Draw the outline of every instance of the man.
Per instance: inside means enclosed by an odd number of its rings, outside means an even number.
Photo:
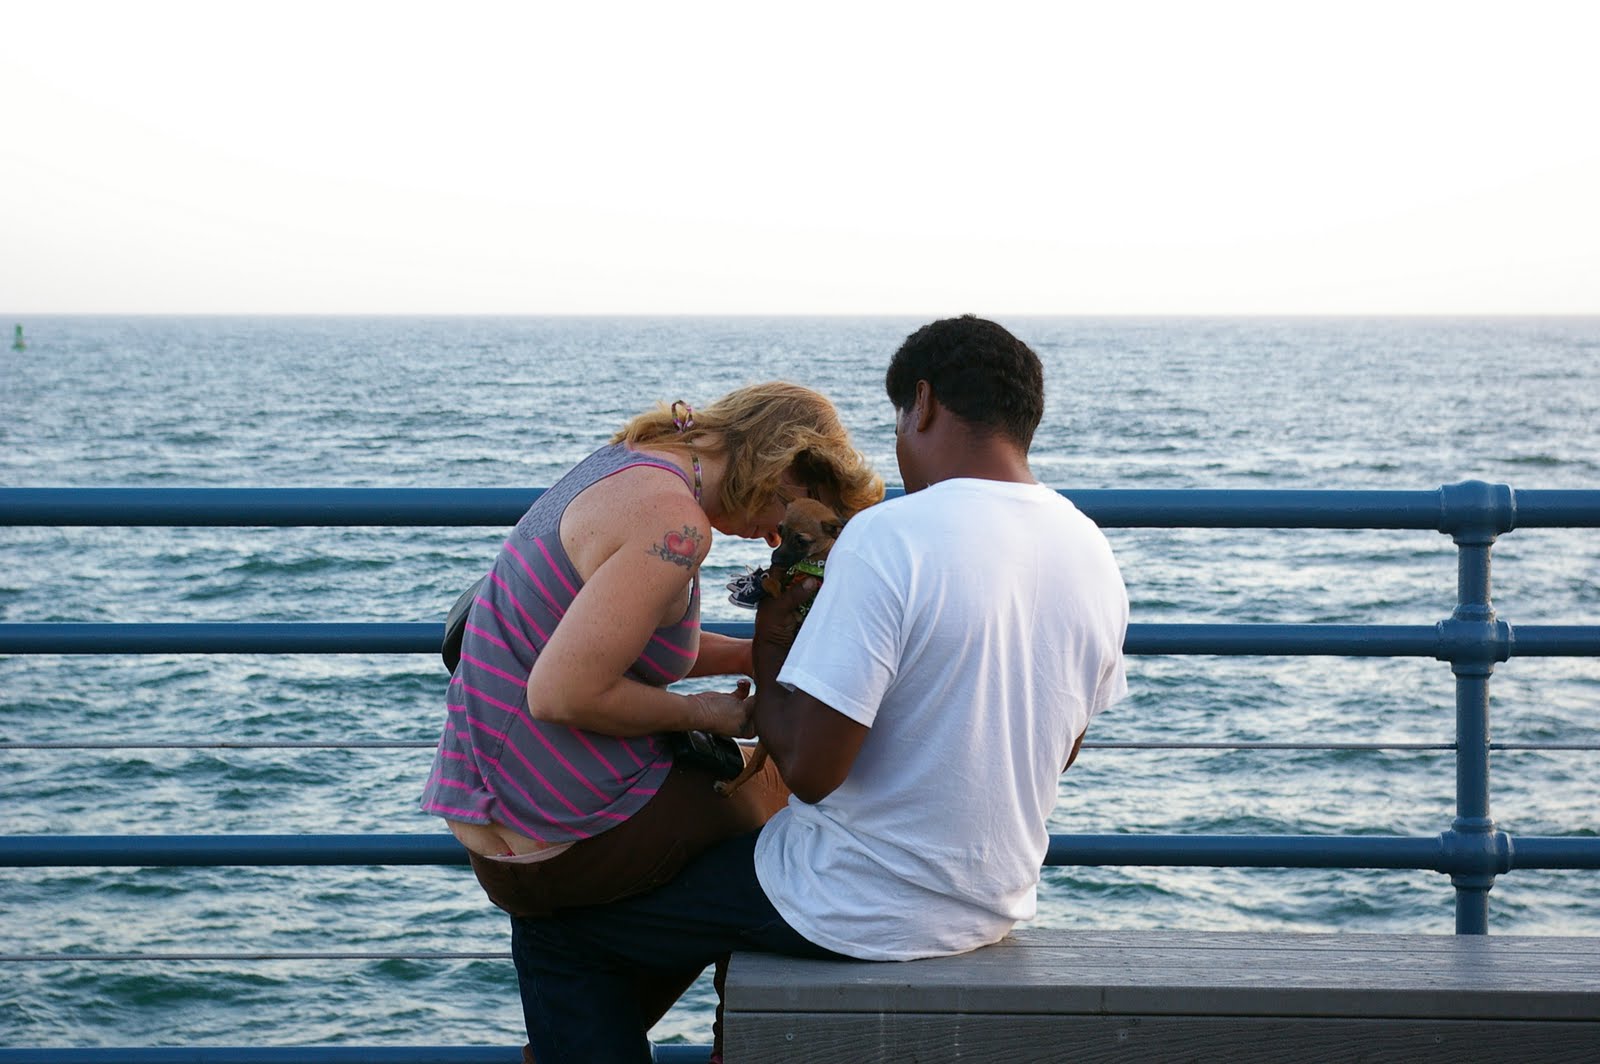
[[[1073,763],[1090,719],[1126,692],[1121,650],[1127,623],[1127,592],[1099,528],[1030,474],[1026,455],[1043,412],[1042,366],[1028,347],[995,323],[969,316],[930,323],[907,339],[891,361],[885,384],[895,411],[897,459],[907,495],[857,514],[829,556],[825,583],[796,635],[796,613],[814,581],[763,604],[756,619],[754,724],[795,797],[758,833],[731,840],[700,857],[662,889],[621,903],[559,912],[548,920],[514,921],[514,948],[534,1055],[543,1064],[566,1060],[648,1060],[646,1033],[657,1017],[632,988],[638,972],[693,974],[734,949],[765,949],[800,955],[900,960],[963,952],[999,940],[1017,921],[1032,918],[1059,774]]]

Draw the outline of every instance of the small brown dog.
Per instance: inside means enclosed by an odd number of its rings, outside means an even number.
[[[779,530],[782,540],[772,553],[770,566],[761,578],[761,586],[766,595],[779,595],[797,579],[807,576],[822,577],[825,561],[842,528],[843,520],[826,504],[806,497],[789,503]],[[731,795],[762,768],[769,756],[759,738],[743,771],[733,780],[716,782],[716,791],[725,796]]]

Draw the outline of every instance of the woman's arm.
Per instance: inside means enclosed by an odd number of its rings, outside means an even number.
[[[709,550],[711,530],[703,512],[692,500],[677,492],[619,491],[585,515],[584,527],[572,530],[586,561],[598,560],[535,662],[527,684],[527,704],[535,718],[621,737],[695,728],[725,734],[747,734],[748,714],[744,701],[729,693],[707,692],[686,696],[626,678],[625,673],[648,643],[663,617],[682,597],[687,581]]]
[[[700,635],[699,654],[688,675],[692,677],[725,675],[748,676],[753,675],[751,640],[727,636],[717,633],[701,631]]]

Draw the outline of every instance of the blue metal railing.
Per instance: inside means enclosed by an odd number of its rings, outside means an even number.
[[[1489,681],[1496,664],[1514,657],[1600,656],[1600,625],[1512,626],[1496,616],[1490,597],[1491,549],[1500,534],[1531,527],[1600,528],[1600,490],[1527,490],[1470,481],[1430,491],[1100,490],[1063,492],[1103,527],[1425,529],[1450,535],[1457,547],[1457,606],[1436,625],[1133,624],[1125,644],[1129,654],[1379,656],[1427,657],[1451,664],[1456,690],[1456,817],[1447,829],[1433,837],[1054,835],[1046,859],[1051,865],[1096,865],[1420,869],[1448,874],[1456,891],[1456,933],[1488,933],[1488,894],[1496,877],[1518,869],[1600,869],[1600,837],[1509,837],[1490,817]],[[540,489],[13,489],[0,489],[0,524],[64,526],[507,526],[516,522]],[[0,836],[0,866],[465,864],[464,852],[448,835]],[[0,654],[225,653],[437,653],[438,624],[23,624],[0,624]],[[200,1050],[0,1050],[0,1064],[16,1061],[197,1061]],[[297,1047],[291,1051],[212,1048],[203,1051],[206,1060],[351,1060],[363,1051],[336,1047]],[[505,1050],[411,1048],[401,1052],[384,1049],[385,1060],[505,1060]],[[659,1060],[704,1060],[705,1047],[662,1047]],[[749,623],[707,623],[707,630],[748,635]]]

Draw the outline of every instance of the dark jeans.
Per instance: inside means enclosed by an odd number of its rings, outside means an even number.
[[[767,899],[755,875],[753,853],[758,831],[724,841],[690,862],[675,879],[654,891],[604,905],[559,910],[545,917],[512,917],[512,944],[530,1045],[538,1064],[643,1064],[651,1059],[647,1032],[669,1005],[641,989],[673,984],[685,987],[709,965],[716,963],[719,1001],[716,1031],[720,1045],[721,991],[727,954],[735,950],[762,950],[809,957],[835,958],[839,955],[808,942],[786,923]]]
[[[574,905],[595,906],[654,889],[676,876],[688,860],[721,841],[758,829],[786,804],[789,793],[770,759],[761,771],[729,798],[715,793],[713,776],[703,769],[677,764],[648,803],[625,822],[578,844],[554,858],[533,864],[505,863],[471,854],[473,870],[490,900],[513,916],[540,916]]]

